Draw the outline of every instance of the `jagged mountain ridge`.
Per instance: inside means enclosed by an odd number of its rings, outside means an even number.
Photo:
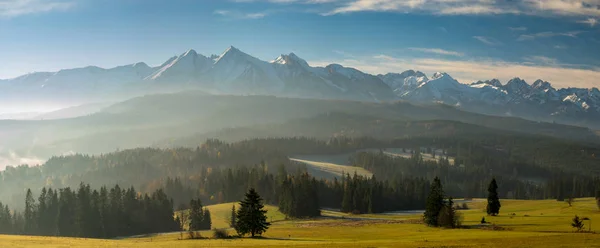
[[[565,123],[591,126],[597,129],[600,118],[600,91],[596,88],[589,89],[571,88],[556,89],[548,82],[540,79],[531,84],[520,78],[514,78],[503,84],[496,79],[475,82],[467,85],[460,83],[445,73],[435,73],[431,79],[423,80],[415,85],[414,80],[410,75],[415,74],[414,70],[407,73],[379,75],[392,88],[400,98],[413,102],[425,103],[438,102],[459,107],[471,111],[495,115],[518,116],[530,119],[548,121],[557,121]]]
[[[540,79],[530,84],[519,78],[510,79],[505,85],[495,79],[466,84],[461,83],[445,73],[435,73],[430,78],[422,72],[409,70],[399,73],[373,75],[336,64],[320,67],[312,67],[304,60],[293,53],[284,54],[269,62],[258,59],[234,47],[230,47],[220,55],[205,56],[191,50],[169,59],[160,66],[151,67],[144,63],[138,63],[107,69],[92,66],[58,71],[33,73],[7,80],[0,80],[0,97],[6,100],[23,98],[59,101],[67,96],[78,99],[75,104],[83,104],[117,94],[129,97],[150,92],[196,88],[216,93],[233,94],[262,94],[308,98],[347,99],[365,101],[381,101],[404,100],[421,103],[442,103],[477,112],[498,115],[519,116],[535,120],[554,121],[600,127],[600,93],[597,88],[587,89],[574,88],[556,89],[549,83]]]

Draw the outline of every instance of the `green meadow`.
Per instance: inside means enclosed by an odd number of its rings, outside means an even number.
[[[177,233],[157,234],[109,240],[97,239],[17,236],[0,236],[0,247],[181,247],[504,247],[600,247],[600,235],[593,232],[600,227],[600,212],[593,198],[577,199],[570,208],[567,203],[553,200],[503,200],[500,216],[485,216],[485,201],[475,201],[468,204],[470,209],[458,211],[462,214],[464,229],[444,229],[427,227],[421,224],[420,215],[385,215],[381,214],[363,215],[349,215],[329,210],[323,212],[323,218],[300,220],[285,220],[284,216],[273,206],[268,206],[268,216],[273,222],[271,227],[262,238],[211,239],[212,231],[202,231],[203,239],[187,239],[187,233]],[[207,206],[211,210],[213,227],[226,229],[232,203]],[[591,219],[591,232],[576,233],[570,224],[574,214]],[[480,225],[482,216],[491,224]],[[590,221],[585,221],[585,230],[589,230]],[[228,231],[233,235],[233,230]]]

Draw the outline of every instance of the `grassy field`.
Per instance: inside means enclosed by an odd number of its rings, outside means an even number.
[[[299,155],[290,157],[290,160],[306,164],[310,174],[316,176],[314,177],[331,179],[335,177],[339,177],[348,173],[352,176],[355,172],[359,175],[371,177],[372,176],[371,172],[363,168],[349,165],[349,158],[354,153],[344,153],[346,154],[324,155]],[[380,151],[386,155],[394,157],[400,157],[409,158],[412,156],[410,148],[403,151],[403,148],[387,148]],[[434,157],[430,154],[426,153],[420,153],[425,161],[437,161],[439,157]],[[357,152],[379,152],[380,149],[362,149]],[[454,165],[454,157],[449,157],[448,159],[451,165]],[[436,150],[436,154],[442,154],[443,150]]]
[[[324,214],[330,216],[311,220],[288,221],[272,207],[268,208],[274,223],[262,239],[241,239],[219,240],[213,239],[191,240],[179,240],[180,234],[162,234],[116,240],[106,240],[16,236],[0,236],[0,247],[503,247],[600,247],[600,234],[586,233],[574,233],[570,225],[571,219],[575,214],[591,218],[594,223],[600,221],[600,213],[593,199],[576,199],[572,207],[565,203],[552,200],[534,201],[502,200],[501,215],[490,218],[484,214],[485,202],[471,203],[470,210],[461,210],[467,229],[443,229],[427,227],[419,223],[420,215],[401,216],[385,215],[354,216],[325,210]],[[218,227],[226,225],[227,216],[231,208],[231,204],[222,204],[209,207],[213,213],[213,222]],[[493,230],[478,227],[482,216],[503,230]],[[592,231],[600,227],[600,223],[593,224]],[[208,237],[212,233],[208,231],[202,234]],[[357,219],[365,217],[374,219]]]
[[[338,177],[347,174],[353,175],[355,172],[359,175],[371,177],[372,173],[364,168],[351,166],[347,165],[350,154],[344,154],[340,155],[323,155],[297,156],[289,159],[290,160],[303,163],[309,166],[309,172],[310,174],[320,178],[329,178]]]

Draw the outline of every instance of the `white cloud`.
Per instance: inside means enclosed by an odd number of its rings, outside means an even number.
[[[336,62],[346,66],[356,68],[372,74],[382,74],[390,72],[401,72],[410,69],[419,70],[429,74],[440,71],[448,73],[464,84],[482,80],[497,78],[506,83],[510,78],[519,77],[531,82],[538,79],[542,79],[550,82],[557,87],[581,87],[585,88],[598,87],[597,82],[592,80],[600,78],[600,68],[591,69],[569,68],[559,64],[557,60],[541,56],[529,57],[529,61],[522,63],[483,59],[469,60],[454,60],[423,58],[419,59],[408,59],[398,58],[387,55],[374,55],[376,56],[365,57],[340,61]],[[311,65],[323,66],[331,63],[331,61],[323,60],[325,61],[311,61]]]
[[[559,64],[558,60],[557,59],[544,56],[528,56],[523,58],[526,61],[528,61],[524,64],[543,65],[550,65],[555,66]]]
[[[233,0],[236,2],[258,2],[310,4],[326,4],[331,9],[323,14],[328,15],[332,15],[346,13],[366,11],[399,12],[423,12],[444,15],[476,15],[499,14],[518,14],[548,16],[587,16],[600,17],[600,0],[531,0],[509,1],[483,0]]]
[[[577,38],[577,34],[578,35],[584,31],[571,31],[569,32],[565,32],[561,33],[557,32],[543,32],[528,34],[524,34],[520,35],[517,39],[517,41],[520,41],[533,40],[537,38],[548,38],[558,36],[563,36],[568,37]]]
[[[214,11],[214,14],[234,19],[258,19],[263,18],[268,15],[267,14],[263,12],[249,13],[245,13],[240,11],[232,10],[218,10]]]
[[[464,53],[462,53],[454,51],[445,50],[437,48],[418,48],[412,47],[407,49],[417,51],[425,53],[429,53],[443,55],[457,56],[460,57],[464,56]]]
[[[580,23],[587,24],[591,26],[589,27],[593,27],[598,24],[598,19],[594,18],[587,18],[587,19],[579,21],[577,22]]]
[[[53,11],[58,10],[66,10],[74,6],[75,2],[71,0],[67,1],[68,0],[0,0],[0,17],[14,17],[22,15]]]
[[[493,46],[502,45],[502,43],[493,38],[489,37],[479,36],[474,36],[471,38],[473,38],[480,41],[481,42],[487,45]]]

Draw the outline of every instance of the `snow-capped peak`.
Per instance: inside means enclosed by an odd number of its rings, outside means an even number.
[[[443,72],[435,72],[432,77],[431,79],[434,80],[439,79],[443,77],[450,77],[447,73]]]
[[[555,90],[549,82],[538,79],[532,84],[532,88],[540,90]]]
[[[192,49],[189,49],[189,50],[185,52],[185,53],[181,55],[181,57],[192,56],[196,56],[198,55],[196,51]]]
[[[531,89],[531,86],[524,81],[524,80],[517,77],[508,81],[506,85],[505,86],[506,89],[509,94],[514,94],[521,95],[528,94]]]
[[[272,63],[286,65],[295,65],[293,64],[299,65],[305,68],[309,67],[308,63],[303,59],[299,57],[295,54],[291,53],[287,55],[284,54],[280,55],[277,59],[273,60]]]
[[[155,80],[166,74],[173,74],[171,76],[179,77],[184,74],[193,74],[207,69],[211,63],[210,59],[199,54],[193,49],[189,49],[189,50],[182,54],[176,57],[171,58],[167,62],[163,63],[159,69],[147,77],[146,79],[150,79]],[[170,73],[166,72],[171,71]]]
[[[471,86],[482,87],[488,86],[492,86],[497,88],[501,88],[502,87],[502,83],[497,79],[491,79],[493,80],[479,81],[475,82],[471,84]]]
[[[250,55],[245,53],[238,49],[232,46],[231,46],[225,50],[214,62],[215,64],[219,64],[221,61],[226,60],[242,60],[251,61],[254,63],[259,63],[264,62]]]

